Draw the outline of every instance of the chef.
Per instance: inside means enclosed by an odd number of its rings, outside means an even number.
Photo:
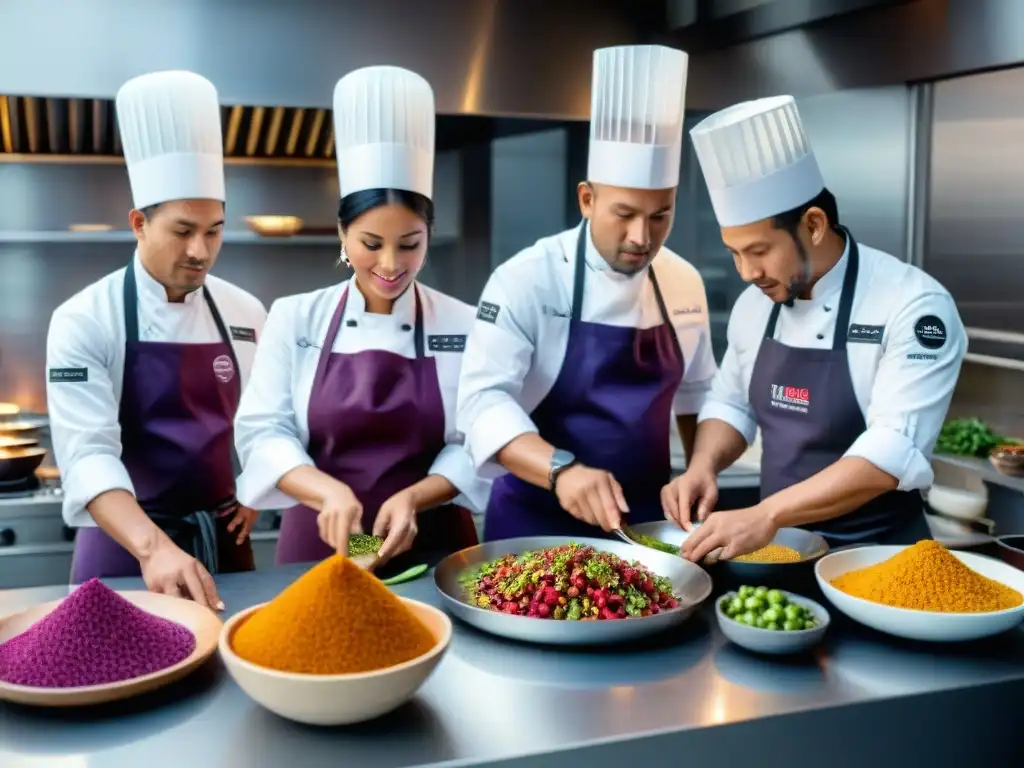
[[[138,246],[129,264],[70,297],[52,315],[47,341],[48,403],[55,457],[63,480],[65,522],[77,530],[71,577],[74,584],[96,577],[142,576],[149,590],[188,597],[207,606],[220,604],[210,573],[253,569],[253,558],[248,534],[255,512],[237,505],[232,457],[232,421],[266,315],[258,299],[209,273],[221,248],[225,194],[219,102],[214,85],[198,75],[180,70],[143,75],[127,82],[116,95],[117,116],[134,206],[128,218]]]
[[[672,226],[680,168],[687,54],[661,46],[626,46],[596,50],[594,60],[588,178],[577,187],[583,222],[569,231],[544,238],[512,257],[494,272],[483,291],[459,386],[459,425],[476,466],[487,478],[496,476],[485,519],[485,540],[536,535],[587,536],[618,529],[626,512],[633,523],[663,518],[659,492],[670,476],[670,431],[673,409],[685,448],[691,445],[699,409],[715,371],[705,291],[697,269],[663,246]]]
[[[932,483],[931,454],[952,396],[968,343],[953,298],[940,283],[916,267],[860,242],[841,222],[839,206],[824,181],[793,98],[784,95],[735,105],[710,116],[690,131],[724,241],[743,280],[751,284],[739,297],[730,316],[727,351],[700,416],[695,451],[686,473],[665,488],[666,514],[691,531],[682,554],[692,559],[739,556],[768,544],[780,527],[802,527],[821,534],[832,546],[860,542],[908,544],[930,537],[919,491]],[[761,502],[752,508],[712,513],[717,499],[716,475],[738,458],[760,428],[762,437]],[[693,507],[701,525],[694,530]]]
[[[490,483],[478,477],[455,429],[456,388],[466,337],[475,317],[472,307],[419,283],[416,278],[426,259],[434,217],[433,190],[435,118],[433,90],[421,76],[397,67],[368,67],[350,73],[337,83],[334,94],[335,141],[341,196],[339,210],[340,262],[353,272],[351,278],[312,292],[280,299],[273,304],[236,422],[236,443],[243,465],[238,491],[243,502],[260,509],[285,507],[275,559],[278,564],[319,560],[335,552],[348,553],[348,535],[360,531],[386,537],[376,565],[407,563],[431,562],[478,541],[469,507],[483,508]]]

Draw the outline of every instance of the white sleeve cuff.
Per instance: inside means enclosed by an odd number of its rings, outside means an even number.
[[[537,428],[529,417],[516,402],[509,400],[493,405],[480,413],[469,427],[466,436],[466,450],[468,450],[475,468],[481,467],[505,446],[520,435],[539,432]]]
[[[477,475],[468,452],[460,444],[447,444],[435,459],[428,474],[443,476],[460,491],[460,496],[454,503],[468,503],[474,511],[481,512],[485,510],[490,491],[490,483]]]
[[[905,491],[927,488],[935,477],[929,461],[910,438],[894,430],[883,427],[871,427],[859,436],[845,453],[845,457],[859,457],[869,462],[898,480],[898,490]]]
[[[287,473],[300,466],[314,466],[313,462],[297,440],[284,437],[270,437],[259,441],[258,446],[253,449],[237,482],[236,493],[238,501],[243,505],[258,510],[281,510],[294,506],[299,502],[278,489],[277,484]]]
[[[65,523],[70,527],[92,527],[97,525],[86,508],[97,496],[112,490],[124,490],[134,495],[134,488],[127,471],[119,458],[109,454],[92,454],[83,457],[72,465],[66,473],[62,483],[64,494],[62,509]]]
[[[756,420],[744,411],[728,404],[713,400],[706,400],[699,413],[698,423],[711,419],[717,419],[730,425],[742,435],[748,445],[752,443],[756,434],[757,426]]]
[[[699,390],[680,392],[676,393],[673,400],[673,411],[678,416],[690,415],[700,413],[703,406],[707,399],[708,391],[707,387]]]

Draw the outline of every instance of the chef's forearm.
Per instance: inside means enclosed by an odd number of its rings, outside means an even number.
[[[514,475],[527,482],[545,489],[549,487],[549,479],[554,448],[536,433],[527,433],[517,437],[502,448],[496,455],[497,461],[506,469]]]
[[[691,468],[700,466],[709,468],[715,475],[732,465],[743,454],[748,445],[742,434],[726,422],[719,419],[712,418],[703,420],[697,427],[694,446],[692,454],[688,453],[687,467]]]
[[[302,465],[286,473],[277,484],[279,490],[313,510],[320,511],[325,500],[346,486],[344,484],[327,474],[309,465]]]
[[[419,512],[425,511],[449,502],[459,495],[459,491],[448,478],[438,474],[431,474],[407,489],[412,496],[414,508]]]
[[[696,414],[676,415],[676,423],[687,461],[694,455],[694,451],[697,428],[697,418]]]
[[[778,527],[794,527],[829,520],[853,511],[885,492],[897,489],[898,482],[895,478],[864,459],[853,457],[844,457],[806,480],[776,493],[760,502]]]
[[[101,494],[88,504],[87,509],[99,527],[109,535],[139,561],[151,556],[158,546],[170,540],[138,504],[134,496],[125,490],[116,489]]]

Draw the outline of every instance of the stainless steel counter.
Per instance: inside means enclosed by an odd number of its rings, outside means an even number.
[[[95,711],[40,711],[0,705],[0,766],[129,767],[357,766],[364,768],[435,765],[623,766],[696,765],[803,765],[822,759],[830,766],[955,765],[964,760],[990,765],[1022,764],[1024,744],[1016,734],[1024,699],[1024,629],[981,643],[956,647],[903,643],[848,624],[835,615],[827,643],[810,656],[787,660],[757,658],[725,643],[707,608],[677,633],[642,647],[580,651],[525,647],[491,638],[458,624],[450,651],[414,702],[380,721],[346,729],[316,729],[285,722],[254,704],[231,681],[217,659],[171,690]],[[291,567],[219,578],[228,614],[273,597],[303,569]],[[0,614],[66,594],[66,587],[0,592]],[[432,577],[394,588],[397,593],[437,604]],[[116,588],[140,588],[140,582],[112,580]]]

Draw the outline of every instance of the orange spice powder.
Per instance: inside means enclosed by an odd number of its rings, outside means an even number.
[[[319,563],[290,585],[273,600],[244,621],[233,634],[230,645],[238,656],[256,665],[287,672],[324,675],[361,673],[390,667],[421,656],[434,647],[436,641],[431,632],[405,604],[373,575],[346,558],[334,555]]]

